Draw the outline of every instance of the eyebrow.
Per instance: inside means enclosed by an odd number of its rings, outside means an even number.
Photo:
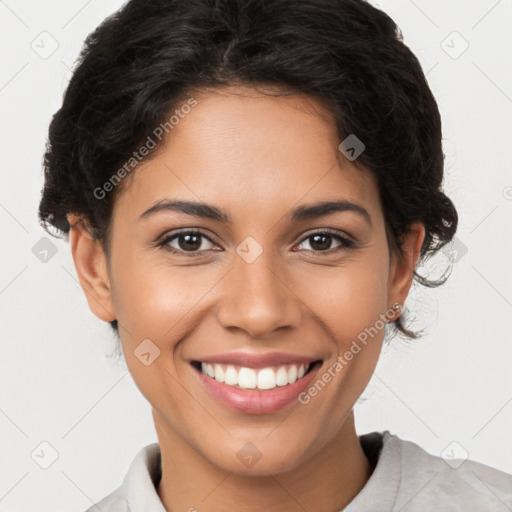
[[[224,210],[203,202],[197,202],[178,200],[162,199],[157,202],[140,216],[141,219],[149,217],[159,212],[166,211],[178,211],[193,216],[210,219],[226,223],[232,223],[232,220],[228,213]],[[371,227],[372,224],[370,215],[366,209],[360,205],[346,200],[338,200],[336,201],[326,201],[308,205],[302,205],[291,212],[291,221],[297,221],[315,218],[329,215],[338,212],[350,211],[361,215]]]

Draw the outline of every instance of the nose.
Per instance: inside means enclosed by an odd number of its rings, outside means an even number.
[[[291,283],[286,280],[286,272],[277,270],[278,266],[272,260],[272,251],[265,251],[254,261],[250,263],[237,255],[232,269],[223,280],[223,286],[217,312],[217,317],[222,326],[229,330],[239,329],[245,331],[252,339],[263,338],[270,335],[279,328],[295,328],[299,325],[303,303],[291,287]]]

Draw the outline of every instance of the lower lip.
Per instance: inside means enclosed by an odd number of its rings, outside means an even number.
[[[302,378],[297,380],[295,383],[284,386],[279,386],[271,390],[255,390],[251,389],[247,390],[237,388],[218,381],[204,374],[200,370],[194,369],[198,374],[201,381],[214,397],[223,404],[231,408],[247,414],[269,414],[280,410],[297,400],[299,394],[305,390],[310,384],[319,369],[320,365],[314,368]]]

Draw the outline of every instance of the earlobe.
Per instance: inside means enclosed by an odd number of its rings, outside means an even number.
[[[401,306],[398,310],[393,321],[399,317],[412,284],[415,268],[421,253],[421,249],[425,236],[425,229],[422,223],[416,222],[411,225],[408,232],[404,236],[402,244],[403,257],[394,253],[390,270],[388,296],[388,309],[397,303]]]
[[[105,321],[109,322],[116,319],[114,312],[110,282],[107,270],[106,256],[99,241],[95,240],[91,235],[87,227],[87,222],[83,219],[73,214],[68,214],[68,220],[71,226],[70,233],[70,244],[73,258],[79,280],[91,310],[97,317]]]

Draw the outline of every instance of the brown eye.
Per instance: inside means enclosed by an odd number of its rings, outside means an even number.
[[[352,248],[355,244],[353,241],[343,236],[336,232],[328,231],[322,231],[311,234],[304,238],[301,244],[309,240],[309,244],[311,248],[314,252],[326,252],[331,250],[333,241],[337,241],[339,245],[333,249],[334,251]]]
[[[189,230],[176,233],[165,237],[158,245],[172,253],[181,254],[188,256],[195,256],[204,251],[211,249],[211,247],[208,247],[208,243],[213,244],[209,237],[200,231],[196,230]]]

